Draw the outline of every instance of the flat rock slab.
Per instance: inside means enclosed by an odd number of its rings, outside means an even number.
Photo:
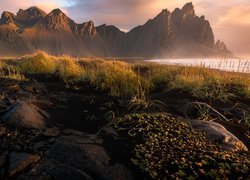
[[[87,135],[83,136],[71,135],[66,136],[60,136],[57,140],[45,154],[44,160],[36,166],[30,172],[27,179],[43,174],[44,176],[49,177],[53,179],[90,179],[123,180],[127,180],[134,179],[133,173],[123,165],[113,162],[106,152],[102,144],[102,139],[95,135]]]
[[[27,168],[32,164],[38,162],[40,160],[40,156],[30,154],[22,153],[18,153],[14,152],[10,154],[10,161],[9,176],[12,177],[21,172]]]
[[[12,126],[14,126],[28,128],[43,129],[45,126],[44,117],[38,112],[37,108],[34,107],[30,104],[23,101],[19,101],[11,110],[5,113],[3,117],[4,121],[6,121]]]
[[[43,83],[33,82],[26,82],[21,84],[21,88],[29,92],[34,93],[48,93],[48,91],[46,87]]]
[[[43,136],[48,137],[58,137],[60,133],[60,131],[56,128],[48,128],[43,132]]]
[[[247,147],[235,136],[231,133],[223,126],[220,124],[213,122],[197,120],[190,120],[190,122],[193,128],[198,131],[205,132],[208,139],[210,141],[213,143],[217,143],[222,146],[223,149],[234,152],[237,151],[248,151]]]

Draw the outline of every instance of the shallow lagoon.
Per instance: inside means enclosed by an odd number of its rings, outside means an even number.
[[[250,59],[155,59],[153,60],[147,60],[147,62],[154,62],[162,64],[174,65],[187,66],[195,66],[208,68],[212,69],[216,69],[220,70],[233,72],[250,73]]]

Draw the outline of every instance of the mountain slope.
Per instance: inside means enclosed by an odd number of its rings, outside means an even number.
[[[122,57],[142,57],[146,58],[173,57],[203,57],[226,56],[232,56],[232,53],[228,50],[223,42],[219,41],[215,44],[214,35],[209,22],[205,20],[204,16],[198,17],[195,13],[192,3],[188,3],[181,9],[176,9],[172,13],[166,9],[164,10],[154,18],[147,21],[144,25],[136,27],[126,34],[114,26],[106,26],[105,24],[97,27],[94,26],[94,22],[90,21],[81,24],[77,24],[59,9],[54,10],[48,14],[35,6],[25,10],[20,9],[16,15],[10,12],[3,12],[0,21],[0,52],[2,56],[7,55],[19,55],[34,52],[38,50],[42,50],[54,55],[61,55],[65,54],[73,56],[86,56],[94,57],[98,56],[107,57],[115,56]]]

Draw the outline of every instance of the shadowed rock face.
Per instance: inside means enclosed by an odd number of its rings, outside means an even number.
[[[30,19],[34,18],[45,17],[47,14],[43,11],[40,9],[36,7],[32,7],[25,10],[21,9],[20,8],[17,14],[17,17],[20,19]]]
[[[181,9],[175,9],[173,13],[165,9],[154,18],[149,20],[143,25],[136,27],[126,34],[114,26],[109,26],[103,25],[95,27],[93,21],[86,22],[81,24],[77,24],[63,13],[60,9],[56,9],[47,14],[35,6],[25,10],[20,9],[16,15],[7,11],[3,13],[0,22],[0,51],[2,55],[13,55],[31,53],[38,50],[42,50],[54,55],[58,55],[67,54],[73,56],[96,56],[109,57],[111,56],[155,58],[164,57],[203,57],[234,56],[226,47],[224,43],[219,42],[215,44],[213,31],[209,23],[204,16],[198,17],[196,14],[192,3],[188,3]],[[7,31],[14,33],[10,37],[2,36]]]
[[[0,24],[7,24],[14,23],[13,16],[14,18],[14,14],[6,11],[5,10],[2,14],[0,22],[2,23]]]

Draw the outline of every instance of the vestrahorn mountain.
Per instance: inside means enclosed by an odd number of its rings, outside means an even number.
[[[229,57],[233,56],[222,41],[218,41],[215,43],[213,31],[209,23],[204,16],[198,17],[196,14],[192,3],[187,3],[182,9],[176,8],[172,13],[165,9],[153,19],[148,20],[145,24],[137,27],[126,33],[113,26],[102,25],[95,28],[93,21],[78,24],[64,14],[60,9],[56,9],[48,14],[35,6],[25,10],[20,9],[16,15],[10,12],[3,12],[0,21],[0,56],[21,55],[31,53],[41,50],[54,55],[66,55],[88,57],[130,57],[153,58],[170,58],[177,57],[181,58],[194,57]]]

